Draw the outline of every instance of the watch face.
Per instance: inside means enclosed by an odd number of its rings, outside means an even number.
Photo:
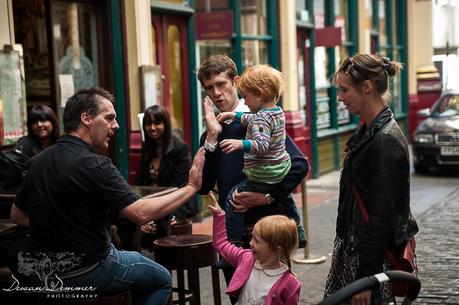
[[[269,193],[264,196],[267,198],[268,204],[271,204],[273,201],[273,199]]]

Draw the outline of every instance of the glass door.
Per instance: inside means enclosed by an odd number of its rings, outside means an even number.
[[[183,135],[186,142],[191,145],[190,99],[189,95],[190,93],[188,71],[187,20],[181,17],[162,14],[152,14],[152,22],[154,37],[154,50],[155,62],[161,66],[162,80],[162,93],[161,104],[169,110],[172,122],[172,127],[180,130]]]

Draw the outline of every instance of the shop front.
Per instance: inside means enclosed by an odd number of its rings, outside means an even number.
[[[23,50],[21,59],[23,66],[24,94],[23,99],[24,107],[28,109],[35,105],[46,105],[52,108],[57,115],[62,130],[62,116],[67,98],[80,89],[95,86],[100,86],[115,94],[117,113],[121,113],[120,126],[124,126],[122,118],[124,113],[124,94],[116,82],[122,82],[122,57],[116,44],[120,39],[118,28],[120,23],[119,5],[118,1],[98,1],[16,0],[9,2],[9,13],[11,38],[9,44]],[[123,141],[112,139],[110,155],[114,161],[118,161],[118,148]],[[7,144],[12,144],[15,139],[10,138]],[[28,133],[24,128],[22,134]]]
[[[314,177],[341,167],[345,143],[357,126],[356,118],[351,115],[343,104],[337,100],[337,89],[332,86],[330,80],[342,61],[349,56],[357,52],[357,6],[355,1],[336,1],[322,0],[320,1],[296,1],[297,35],[298,52],[299,96],[301,117],[305,128],[306,147],[310,157]]]

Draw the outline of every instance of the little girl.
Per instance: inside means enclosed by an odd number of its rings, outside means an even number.
[[[214,194],[210,191],[211,202],[209,206],[214,215],[213,222],[213,245],[217,252],[231,265],[237,269],[227,287],[226,294],[238,296],[237,305],[279,305],[283,304],[288,305],[299,304],[299,297],[301,284],[291,271],[291,263],[290,256],[297,247],[298,240],[297,233],[297,226],[295,221],[281,215],[274,215],[261,218],[254,226],[252,237],[250,244],[250,250],[234,246],[227,239],[225,225],[225,213],[218,204]]]

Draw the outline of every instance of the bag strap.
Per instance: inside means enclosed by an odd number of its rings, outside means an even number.
[[[365,221],[368,225],[369,221],[369,218],[368,213],[361,198],[360,194],[357,189],[355,183],[354,184],[353,182],[352,187],[356,201],[357,201],[360,212],[365,220]]]
[[[355,199],[357,202],[360,212],[362,215],[364,219],[367,224],[369,223],[369,216],[359,192],[358,191],[356,186],[355,183],[352,183],[352,188],[354,193]],[[393,254],[386,248],[384,254],[384,255],[389,262],[390,265],[394,265],[395,261]]]

